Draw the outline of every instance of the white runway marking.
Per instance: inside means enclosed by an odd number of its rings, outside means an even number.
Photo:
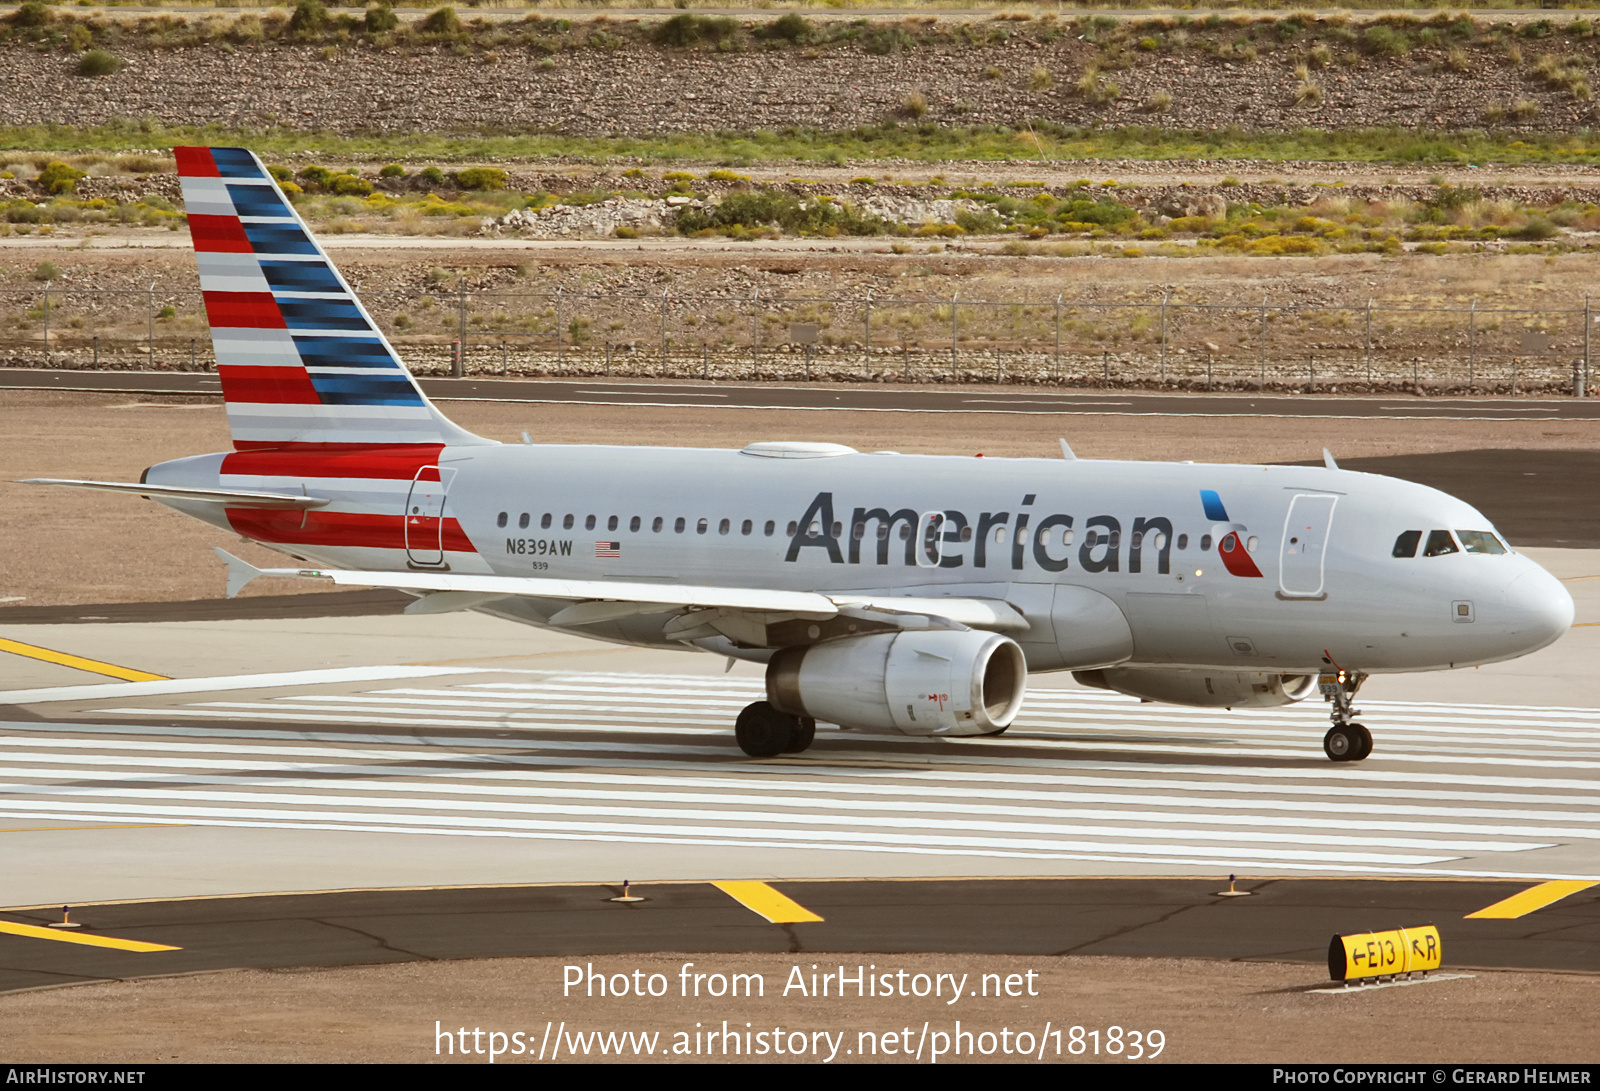
[[[62,687],[49,700],[111,699],[77,716],[110,718],[110,723],[14,721],[0,727],[0,813],[31,819],[154,822],[670,845],[688,844],[1020,860],[1023,871],[1110,864],[1220,871],[1588,877],[1600,863],[1600,710],[1526,707],[1460,709],[1440,704],[1365,703],[1378,746],[1367,763],[1336,766],[1321,755],[1326,708],[1313,704],[1252,713],[1164,708],[1094,691],[1032,690],[1012,731],[991,740],[918,740],[821,729],[811,752],[759,762],[741,756],[731,738],[731,719],[764,688],[754,679],[557,672],[487,672],[462,668],[362,668],[163,683]],[[301,690],[276,697],[251,694],[270,687]]]

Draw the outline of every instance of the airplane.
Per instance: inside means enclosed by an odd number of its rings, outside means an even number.
[[[297,566],[262,570],[224,552],[230,597],[261,575],[397,589],[414,597],[407,614],[465,610],[623,644],[692,649],[765,665],[767,698],[740,711],[733,734],[744,754],[760,758],[806,750],[819,720],[849,729],[927,737],[998,736],[1017,720],[1029,672],[1070,670],[1079,683],[1152,701],[1205,708],[1274,708],[1320,694],[1332,707],[1323,750],[1331,761],[1363,761],[1374,746],[1353,699],[1371,674],[1448,669],[1512,659],[1549,645],[1570,628],[1575,610],[1566,589],[1465,502],[1415,483],[1323,466],[1181,464],[1078,459],[1063,439],[1061,460],[864,453],[833,443],[756,441],[739,450],[499,443],[462,430],[435,408],[257,156],[245,148],[175,148],[234,449],[153,464],[136,483],[41,479],[37,482],[137,494],[293,557]]]

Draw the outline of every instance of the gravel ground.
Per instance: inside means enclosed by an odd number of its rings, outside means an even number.
[[[861,1045],[860,1032],[909,1032],[913,1054],[925,1020],[932,1030],[1023,1031],[1038,1035],[1046,1026],[1125,1031],[1161,1031],[1165,1042],[1156,1063],[1591,1063],[1597,1058],[1592,1016],[1600,999],[1600,978],[1583,975],[1498,972],[1345,996],[1312,992],[1328,986],[1324,968],[1310,965],[1084,957],[852,954],[825,959],[810,952],[799,956],[666,954],[593,959],[596,971],[662,973],[675,985],[682,962],[695,962],[697,971],[762,973],[767,983],[765,999],[713,1000],[562,997],[563,966],[582,958],[411,963],[342,969],[247,971],[76,987],[0,996],[0,1017],[7,1026],[0,1061],[139,1064],[162,1062],[450,1062],[438,1032],[483,1030],[477,1048],[488,1050],[488,1031],[521,1032],[537,1047],[550,1020],[570,1031],[658,1031],[657,1060],[719,1061],[719,1057],[659,1057],[685,1031],[691,1049],[696,1026],[811,1031],[844,1032],[836,1063],[874,1060],[844,1053]],[[781,999],[779,986],[795,964],[808,974],[811,961],[905,968],[908,972],[1037,973],[1035,998],[967,1000],[953,1008],[941,999]],[[915,1058],[878,1054],[879,1063],[907,1063]],[[996,1053],[981,1062],[1032,1060]],[[597,1049],[579,1062],[603,1060]]]

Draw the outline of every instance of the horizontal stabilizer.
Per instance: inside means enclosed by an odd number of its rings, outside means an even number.
[[[18,483],[60,486],[133,494],[151,498],[222,504],[226,506],[271,509],[309,509],[327,506],[331,500],[307,496],[233,490],[227,490],[69,479],[26,479]]]

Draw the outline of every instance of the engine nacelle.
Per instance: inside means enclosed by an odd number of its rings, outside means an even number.
[[[1118,692],[1150,701],[1202,707],[1276,707],[1301,701],[1317,691],[1318,675],[1299,675],[1270,672],[1241,672],[1217,670],[1176,669],[1109,668],[1074,672],[1074,678],[1082,685]]]
[[[1019,711],[1026,684],[1027,666],[1020,646],[1005,636],[981,631],[920,630],[868,635],[778,650],[767,665],[767,700],[782,711],[848,726],[917,735],[971,736],[998,733],[1008,727]]]

